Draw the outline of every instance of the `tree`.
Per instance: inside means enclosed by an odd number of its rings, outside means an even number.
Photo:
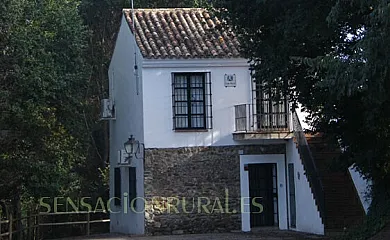
[[[1,109],[0,122],[1,131],[0,168],[0,198],[17,201],[22,197],[37,199],[42,196],[53,196],[77,188],[77,176],[75,172],[75,167],[85,160],[86,136],[86,130],[83,115],[86,105],[84,93],[86,88],[85,79],[89,68],[85,61],[85,53],[87,32],[78,13],[78,1],[52,1],[8,0],[2,5],[1,30],[1,39],[0,105]]]
[[[374,202],[389,203],[390,195],[390,158],[390,74],[389,70],[390,38],[390,6],[388,1],[382,0],[365,1],[361,0],[347,1],[341,0],[321,1],[317,0],[311,1],[294,0],[256,1],[245,0],[239,2],[231,0],[223,0],[214,2],[218,9],[217,13],[224,18],[237,34],[242,44],[242,52],[251,62],[256,80],[263,83],[267,87],[275,87],[288,93],[291,100],[295,103],[299,102],[311,116],[311,123],[314,131],[323,132],[344,150],[339,163],[346,168],[354,163],[364,176],[372,180],[374,184],[373,192]],[[375,211],[375,203],[370,211]]]
[[[97,197],[107,194],[107,185],[103,185],[105,168],[108,163],[108,130],[107,123],[99,121],[100,99],[107,97],[108,81],[107,70],[119,28],[122,8],[130,8],[130,1],[116,0],[81,0],[59,1],[5,0],[0,7],[3,13],[0,17],[0,44],[1,48],[0,61],[0,145],[0,199],[12,200],[13,205],[21,199],[35,201],[42,196],[71,195],[79,195]],[[183,7],[198,6],[203,1],[135,1],[135,8],[160,7]]]

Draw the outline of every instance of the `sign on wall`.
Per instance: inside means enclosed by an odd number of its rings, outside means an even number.
[[[224,83],[225,87],[236,87],[236,75],[234,74],[225,74],[224,77]]]

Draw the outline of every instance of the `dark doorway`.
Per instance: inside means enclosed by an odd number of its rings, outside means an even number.
[[[248,168],[249,174],[249,186],[250,208],[250,221],[251,227],[268,226],[278,226],[278,212],[277,189],[277,177],[276,164],[272,163],[273,164],[249,164]],[[254,200],[256,204],[252,204]],[[261,204],[261,207],[258,205]]]

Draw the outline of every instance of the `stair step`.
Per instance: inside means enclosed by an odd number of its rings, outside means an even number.
[[[354,186],[348,171],[335,171],[332,167],[332,163],[339,157],[341,153],[340,149],[335,148],[335,146],[326,142],[322,134],[317,134],[314,136],[306,133],[306,137],[313,157],[324,188],[325,214],[324,224],[326,229],[342,229],[345,227],[356,225],[362,221],[365,214]]]

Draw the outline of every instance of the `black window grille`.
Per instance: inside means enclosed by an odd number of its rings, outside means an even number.
[[[288,104],[287,99],[285,94],[279,94],[278,98],[276,97],[277,91],[275,88],[267,89],[266,90],[262,84],[256,84],[255,91],[256,91],[255,95],[256,97],[255,102],[257,123],[259,128],[264,129],[288,129]]]
[[[173,127],[175,130],[186,129],[212,129],[212,113],[211,90],[211,80],[210,73],[172,73],[172,83]]]

